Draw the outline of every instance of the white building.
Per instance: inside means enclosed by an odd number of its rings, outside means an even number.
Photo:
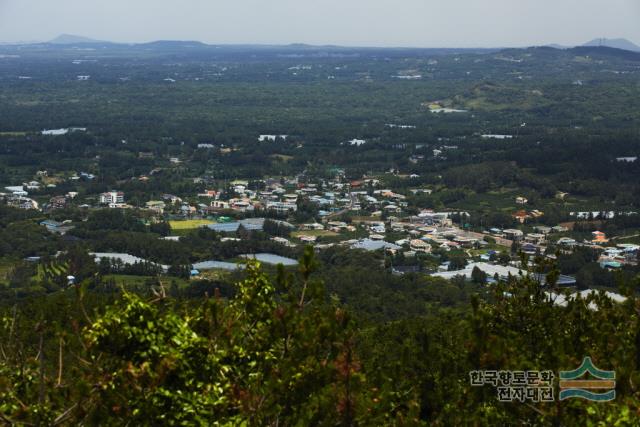
[[[4,188],[9,191],[15,196],[27,196],[28,192],[24,190],[24,186],[8,186]]]
[[[280,134],[282,135],[269,135],[265,134],[263,135],[259,135],[258,140],[260,142],[268,141],[273,142],[275,142],[278,138],[284,140],[288,139],[288,135]]]
[[[515,229],[504,229],[503,232],[504,237],[507,239],[515,241],[519,241],[523,239],[524,234],[521,230]]]
[[[39,210],[39,204],[34,200],[26,197],[14,195],[7,199],[7,205],[13,207],[27,210],[32,209]]]
[[[358,139],[353,139],[347,142],[352,146],[360,146],[366,144],[366,140]]]
[[[286,201],[285,202],[269,201],[266,205],[266,210],[272,210],[281,213],[286,213],[297,210],[297,205],[298,204]]]
[[[120,191],[111,190],[111,191],[100,194],[100,204],[110,204],[108,205],[116,204],[120,204],[124,203],[124,193]]]

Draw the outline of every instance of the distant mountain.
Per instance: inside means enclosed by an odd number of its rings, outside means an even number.
[[[60,35],[47,43],[54,44],[97,44],[110,43],[108,42],[102,41],[80,36],[65,34]]]
[[[597,38],[599,39],[594,39],[582,45],[583,46],[601,46],[620,49],[637,52],[640,52],[640,47],[628,40],[623,38],[613,39],[601,38]]]
[[[192,41],[170,40],[159,40],[150,42],[137,44],[139,46],[159,48],[173,49],[178,48],[202,48],[213,47],[210,45],[208,45],[199,41]]]
[[[552,63],[559,60],[563,61],[575,59],[576,56],[589,57],[595,59],[607,61],[627,61],[640,62],[640,52],[635,52],[627,50],[601,46],[580,46],[560,49],[549,46],[539,46],[537,47],[504,49],[498,52],[505,58],[516,59],[526,57],[531,57],[541,63]]]
[[[556,49],[567,49],[571,47],[572,46],[568,46],[557,44],[547,44],[549,45],[544,45],[544,47],[548,47]]]
[[[602,58],[616,58],[631,61],[640,61],[640,51],[635,51],[603,46],[578,46],[565,51],[573,54],[583,56],[591,56],[595,57],[598,56]]]

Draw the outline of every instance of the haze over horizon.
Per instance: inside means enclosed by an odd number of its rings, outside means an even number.
[[[83,0],[0,0],[0,41],[7,42],[50,40],[64,33],[117,42],[144,42],[156,40],[196,40],[211,44],[279,44],[302,43],[318,45],[330,44],[347,46],[416,47],[503,47],[551,44],[576,45],[598,37],[625,38],[635,43],[640,42],[640,3],[634,0],[609,0],[605,6],[600,0],[543,0],[515,3],[510,0],[470,0],[436,4],[427,0],[367,0],[307,2],[296,0],[239,0],[231,4],[213,4],[205,0],[193,0],[180,4],[163,0],[138,0],[134,3],[121,0],[113,0],[107,3]]]

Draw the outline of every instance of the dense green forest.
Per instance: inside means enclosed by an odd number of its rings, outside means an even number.
[[[364,288],[360,274],[376,277],[374,267],[334,266],[329,277],[322,273],[327,261],[315,260],[311,250],[305,252],[298,272],[281,270],[268,274],[253,264],[244,279],[231,287],[213,282],[201,296],[188,296],[159,280],[140,293],[114,287],[94,277],[55,295],[2,309],[1,417],[6,423],[32,425],[126,424],[145,425],[541,425],[637,425],[640,336],[637,301],[626,284],[619,283],[628,298],[622,305],[601,294],[574,300],[563,307],[556,306],[530,277],[514,278],[488,291],[430,282],[417,288],[409,281],[395,283],[388,279]],[[573,369],[588,354],[600,367],[616,371],[616,401],[605,405],[577,400],[547,403],[500,403],[491,387],[476,388],[469,383],[469,371],[482,369],[551,370]],[[357,290],[345,285],[351,281]]]

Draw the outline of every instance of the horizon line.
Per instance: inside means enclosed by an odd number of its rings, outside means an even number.
[[[589,40],[582,44],[565,44],[553,42],[542,44],[512,45],[458,46],[445,46],[392,45],[372,44],[361,45],[326,43],[288,42],[276,43],[244,42],[226,42],[222,43],[208,42],[195,39],[178,39],[166,38],[152,39],[145,41],[126,42],[120,41],[102,40],[89,37],[66,33],[62,33],[52,39],[48,40],[30,40],[0,41],[0,45],[30,45],[42,44],[63,45],[86,44],[112,44],[133,46],[161,42],[169,42],[198,43],[207,46],[247,46],[270,47],[287,47],[296,45],[323,48],[375,49],[450,49],[523,49],[533,47],[551,47],[564,49],[585,46],[585,44],[599,40],[625,40],[639,47],[632,41],[624,37],[596,37]],[[56,43],[55,40],[64,36],[75,37],[81,39],[85,39],[85,41],[72,42],[68,43]]]

